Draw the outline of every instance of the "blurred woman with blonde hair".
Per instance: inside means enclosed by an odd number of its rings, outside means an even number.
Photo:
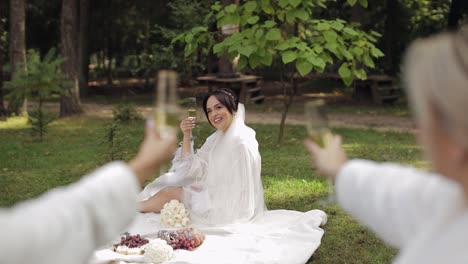
[[[404,74],[410,102],[419,131],[417,137],[424,149],[424,155],[432,166],[432,173],[392,163],[378,163],[366,160],[348,160],[341,144],[341,138],[335,135],[329,145],[323,149],[311,141],[306,141],[306,146],[312,156],[312,162],[321,174],[327,176],[335,182],[338,202],[349,213],[371,228],[387,242],[400,250],[395,263],[468,263],[468,252],[466,245],[468,234],[468,120],[465,111],[468,100],[468,33],[462,30],[457,32],[439,34],[426,39],[415,41],[408,50],[404,65]]]

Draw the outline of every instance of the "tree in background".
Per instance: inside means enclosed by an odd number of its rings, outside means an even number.
[[[29,112],[28,116],[28,120],[32,127],[33,133],[38,133],[41,142],[47,126],[53,119],[52,115],[48,114],[43,108],[44,101],[54,93],[60,93],[63,91],[61,86],[66,85],[67,81],[61,73],[59,68],[64,60],[56,56],[55,49],[51,49],[42,60],[38,52],[34,50],[29,50],[27,63],[25,68],[17,71],[16,76],[13,80],[5,82],[5,88],[9,90],[7,97],[10,101],[15,101],[22,98],[26,98],[30,100],[36,100],[38,104],[37,108]]]
[[[5,25],[6,19],[0,17],[0,119],[6,118],[7,114],[7,109],[5,108],[4,101],[3,81],[4,81],[3,71],[1,67],[5,64],[5,61],[9,58],[5,55],[9,52],[7,52],[8,48],[8,35],[6,30],[5,29]]]
[[[61,36],[61,50],[62,56],[66,59],[62,65],[62,71],[70,81],[67,86],[62,87],[64,91],[61,96],[60,107],[60,116],[63,117],[81,113],[80,98],[78,79],[77,39],[77,4],[76,0],[63,0],[62,3],[61,24],[60,28]]]
[[[79,0],[79,23],[78,46],[78,72],[79,92],[80,96],[84,96],[88,95],[89,63],[89,11],[90,7],[89,0]]]
[[[375,67],[374,58],[382,57],[383,53],[373,45],[380,35],[376,32],[367,33],[358,29],[356,25],[340,19],[317,19],[312,16],[321,9],[326,9],[326,0],[281,0],[277,1],[263,0],[250,0],[239,5],[233,4],[223,7],[217,2],[210,8],[214,11],[211,15],[216,18],[218,28],[228,25],[240,26],[240,31],[232,34],[213,46],[214,53],[220,56],[227,52],[230,61],[238,59],[237,69],[249,67],[253,69],[264,66],[271,66],[274,60],[282,64],[280,76],[284,90],[284,109],[281,121],[278,142],[282,144],[284,136],[284,126],[287,114],[296,92],[295,78],[297,74],[304,76],[312,72],[322,73],[328,68],[339,65],[338,73],[346,85],[350,85],[355,78],[362,79],[367,79],[366,69]],[[214,35],[206,28],[197,27],[188,32],[177,37],[176,41],[184,42],[189,50],[186,54],[191,54],[191,49],[197,48],[197,40]],[[367,8],[367,0],[359,0],[359,4]],[[348,0],[349,5],[357,4],[357,0]]]
[[[25,27],[25,0],[10,0],[10,40],[9,51],[11,78],[13,79],[17,78],[17,72],[26,69],[26,58]],[[9,108],[9,112],[18,114],[27,112],[27,102],[25,98],[15,98],[18,99],[14,101],[10,101],[8,108]]]

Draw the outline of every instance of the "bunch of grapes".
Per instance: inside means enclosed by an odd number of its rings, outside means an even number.
[[[114,248],[118,247],[119,246],[126,246],[129,248],[134,248],[139,247],[148,243],[150,241],[140,236],[139,234],[135,235],[130,235],[129,233],[125,233],[125,234],[126,235],[121,237],[121,241],[118,243],[114,244]]]
[[[201,231],[195,230],[192,228],[186,228],[182,229],[170,231],[166,230],[162,230],[158,232],[158,238],[165,240],[174,250],[177,249],[193,250],[202,244],[205,238],[205,236]]]

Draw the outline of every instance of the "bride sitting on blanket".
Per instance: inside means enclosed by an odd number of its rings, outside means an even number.
[[[180,127],[183,133],[183,140],[182,145],[177,151],[173,160],[173,166],[169,171],[148,185],[140,194],[141,211],[159,213],[165,203],[173,199],[181,201],[191,212],[191,221],[198,225],[218,225],[249,221],[266,210],[261,179],[261,159],[254,130],[244,124],[245,112],[244,105],[239,103],[235,93],[228,89],[220,89],[206,95],[203,101],[203,109],[210,124],[218,130],[209,136],[203,146],[195,152],[190,139],[190,134],[195,124],[189,119],[182,120]]]

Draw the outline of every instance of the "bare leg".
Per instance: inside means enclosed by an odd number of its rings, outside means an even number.
[[[140,211],[144,213],[154,212],[155,213],[159,213],[163,207],[165,203],[166,203],[173,199],[181,201],[183,188],[179,187],[166,187],[147,200],[142,202],[141,203],[141,207]]]

